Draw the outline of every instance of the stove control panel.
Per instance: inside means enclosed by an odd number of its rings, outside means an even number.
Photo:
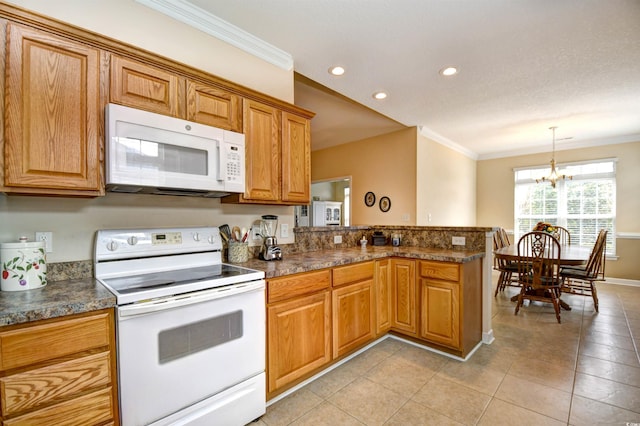
[[[154,245],[172,245],[170,244],[177,245],[182,244],[182,232],[167,232],[163,233],[151,233],[152,238],[151,243]]]
[[[222,241],[218,227],[193,227],[189,228],[145,229],[99,230],[96,235],[95,250],[95,261],[158,256],[172,254],[210,252],[220,252],[222,248]]]

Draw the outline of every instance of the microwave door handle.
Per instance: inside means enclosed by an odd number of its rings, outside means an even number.
[[[224,152],[224,147],[221,145],[224,143],[218,140],[216,142],[216,147],[218,160],[217,175],[216,177],[218,181],[226,181],[227,176],[226,175],[226,162],[223,156]]]

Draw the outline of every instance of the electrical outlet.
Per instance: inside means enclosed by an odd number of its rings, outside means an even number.
[[[342,243],[342,236],[340,235],[335,235],[334,238],[334,244],[338,244]]]
[[[35,236],[36,241],[44,241],[45,243],[45,253],[49,253],[53,252],[53,241],[52,232],[37,232],[36,231]]]
[[[406,213],[402,215],[401,220],[405,222],[409,222],[410,220],[410,214],[408,213]]]
[[[465,239],[466,241],[465,237],[457,237],[453,236],[452,239],[452,245],[464,246],[466,242]]]
[[[259,227],[255,225],[251,227],[251,232],[252,238],[254,241],[261,240],[261,237],[259,233]]]
[[[288,238],[289,236],[289,228],[288,224],[284,223],[283,223],[281,224],[280,225],[280,233],[281,238]]]

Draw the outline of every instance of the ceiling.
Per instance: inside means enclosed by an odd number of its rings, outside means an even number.
[[[448,0],[190,0],[190,4],[206,11],[291,55],[296,73],[295,103],[316,112],[312,125],[312,147],[318,149],[392,131],[405,126],[417,126],[424,135],[478,159],[550,151],[552,136],[549,127],[556,126],[557,150],[605,144],[640,141],[640,0]],[[327,69],[334,65],[342,65],[347,72],[341,77],[330,76]],[[457,66],[459,74],[445,78],[438,71],[446,66]],[[380,102],[371,95],[379,90],[387,91],[388,97]]]

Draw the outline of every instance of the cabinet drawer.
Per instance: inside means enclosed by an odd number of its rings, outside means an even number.
[[[61,426],[87,426],[101,424],[113,418],[114,408],[114,402],[112,398],[112,390],[111,387],[68,401],[11,419],[5,419],[2,424],[5,426],[48,426],[52,425]]]
[[[6,416],[26,410],[30,410],[57,400],[61,400],[87,390],[105,386],[109,384],[111,375],[110,366],[110,357],[108,352],[104,352],[5,377],[0,378],[0,388],[2,415]]]
[[[347,284],[361,281],[374,278],[374,261],[339,267],[333,269],[333,286],[335,287]]]
[[[39,325],[28,326],[0,333],[0,371],[23,366],[72,354],[95,348],[108,346],[110,342],[110,335],[112,316],[107,312],[99,314],[46,323]]]
[[[330,287],[331,283],[330,270],[324,270],[322,271],[299,274],[286,277],[268,280],[267,287],[267,303],[271,303],[313,293]]]
[[[425,277],[457,282],[459,281],[459,264],[442,262],[428,261],[420,261],[419,272],[420,276]]]

